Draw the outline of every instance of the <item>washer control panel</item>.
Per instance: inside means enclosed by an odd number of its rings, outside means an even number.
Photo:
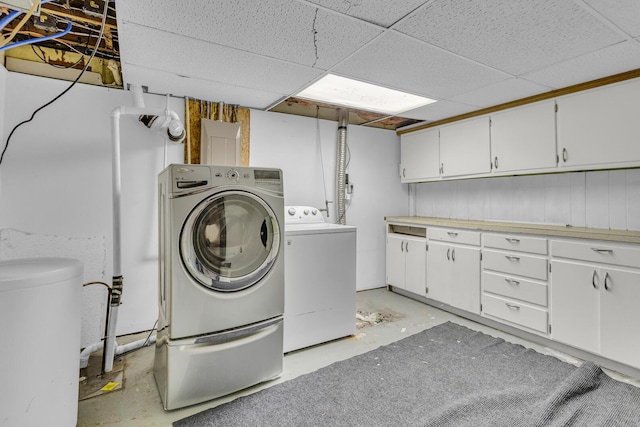
[[[325,222],[324,218],[322,214],[317,208],[306,206],[285,206],[285,222],[290,224],[323,223]]]
[[[280,194],[282,193],[283,189],[282,171],[278,169],[264,168],[254,168],[237,166],[233,167],[206,165],[186,165],[171,165],[167,168],[171,174],[172,188],[172,192],[183,194],[215,187],[232,186],[259,187]]]

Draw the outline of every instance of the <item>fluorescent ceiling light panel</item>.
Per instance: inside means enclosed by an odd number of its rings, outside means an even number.
[[[432,99],[406,93],[335,75],[328,74],[296,95],[296,97],[348,107],[392,115],[407,111],[432,103],[437,101]]]

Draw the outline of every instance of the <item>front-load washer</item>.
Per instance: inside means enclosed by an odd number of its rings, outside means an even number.
[[[284,334],[284,353],[356,334],[356,226],[327,223],[318,210],[307,206],[288,206],[285,210],[285,315]]]
[[[283,246],[284,206],[282,172],[278,169],[195,165],[171,165],[159,175],[159,243],[160,257],[158,302],[159,314],[154,371],[165,409],[174,409],[225,395],[278,376],[282,372],[284,292],[284,265]]]

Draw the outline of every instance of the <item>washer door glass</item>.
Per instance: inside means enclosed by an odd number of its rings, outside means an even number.
[[[261,199],[251,193],[240,191],[227,191],[213,196],[203,201],[191,212],[183,228],[181,238],[181,253],[184,264],[194,278],[203,285],[217,291],[237,291],[248,288],[260,281],[273,265],[277,256],[280,243],[280,232],[276,217],[271,208]]]

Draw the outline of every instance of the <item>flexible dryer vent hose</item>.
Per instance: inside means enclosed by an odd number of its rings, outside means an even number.
[[[348,117],[349,113],[347,109],[338,109],[338,140],[336,154],[336,211],[336,224],[346,224],[346,164],[347,142],[347,135]]]

